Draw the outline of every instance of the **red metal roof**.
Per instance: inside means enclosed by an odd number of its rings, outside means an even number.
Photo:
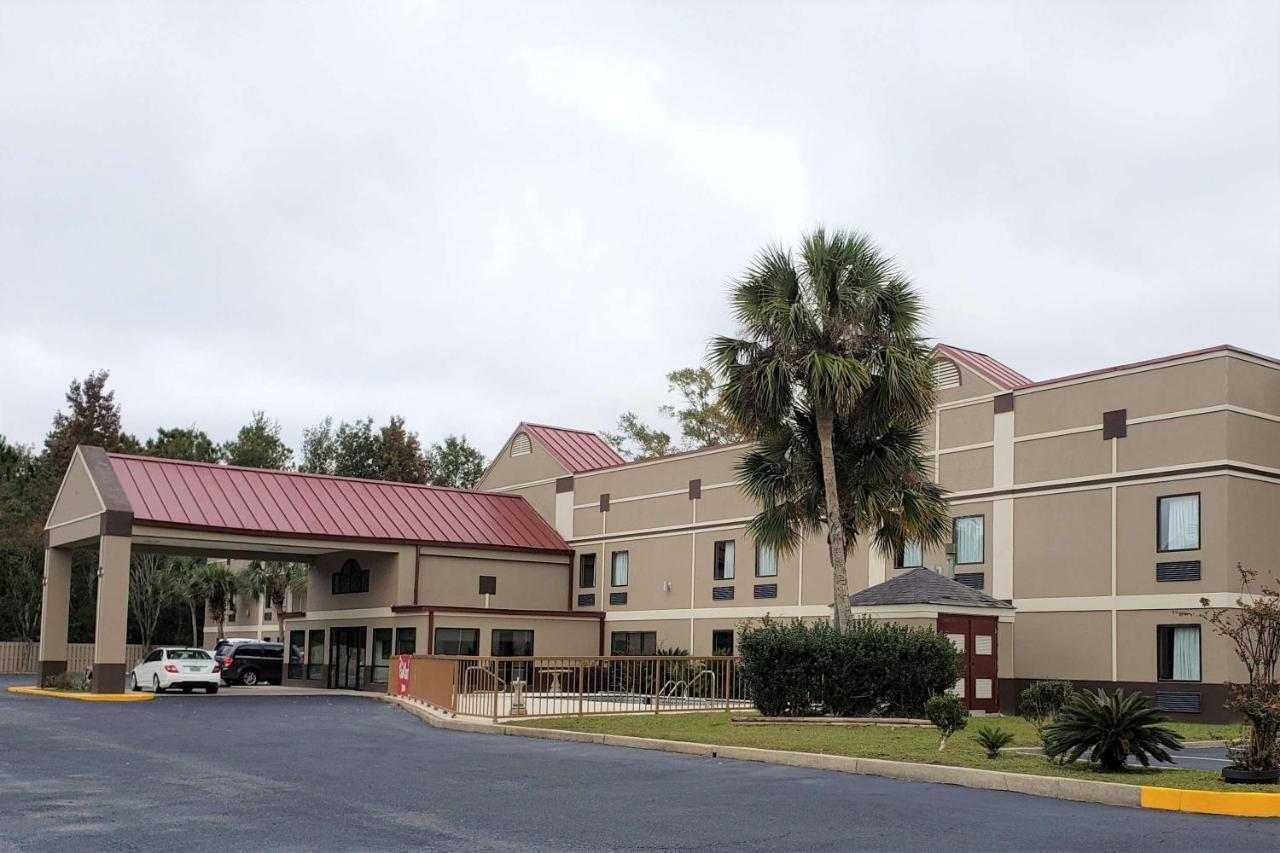
[[[1029,383],[1025,387],[1041,387],[1084,378],[1097,377],[1107,374],[1155,365],[1187,358],[1223,352],[1235,353],[1259,359],[1280,365],[1280,359],[1230,345],[1224,344],[1191,351],[1077,373]]]
[[[519,496],[466,490],[199,463],[112,453],[107,456],[132,508],[137,523],[270,535],[300,536],[548,551],[570,551],[566,542]]]
[[[622,464],[626,461],[616,450],[594,432],[527,423],[521,423],[517,431],[525,431],[538,440],[546,450],[571,472],[575,473]]]
[[[937,344],[936,349],[976,372],[983,377],[997,386],[1006,390],[1013,390],[1031,384],[1032,380],[999,361],[983,353],[944,344]]]

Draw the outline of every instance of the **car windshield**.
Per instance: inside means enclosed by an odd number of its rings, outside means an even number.
[[[169,650],[167,653],[169,659],[174,660],[209,660],[210,658],[207,652],[202,650],[190,649],[180,649],[176,650]]]

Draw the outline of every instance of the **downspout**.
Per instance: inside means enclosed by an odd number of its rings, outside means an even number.
[[[419,604],[419,585],[420,569],[421,551],[419,545],[415,545],[415,563],[413,593],[413,603],[415,606]]]
[[[435,610],[428,610],[428,626],[426,649],[428,655],[433,654],[434,639],[434,622]]]

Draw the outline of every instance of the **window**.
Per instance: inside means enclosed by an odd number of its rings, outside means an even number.
[[[462,656],[479,656],[479,629],[469,628],[452,628],[442,627],[435,629],[433,653],[439,655]]]
[[[304,662],[305,630],[290,630],[289,635],[289,668],[288,677],[292,679],[304,679]]]
[[[331,591],[333,595],[361,593],[367,593],[369,589],[369,571],[362,568],[356,559],[348,559],[343,564],[340,570],[331,575]]]
[[[1200,625],[1167,625],[1157,627],[1157,678],[1162,681],[1201,681],[1201,669]]]
[[[611,637],[610,654],[616,656],[655,655],[657,650],[656,631],[645,631],[643,632],[612,632]]]
[[[923,566],[923,550],[920,542],[915,540],[907,539],[898,553],[897,566],[900,568],[911,568]]]
[[[389,662],[391,655],[393,630],[389,628],[375,628],[372,632],[372,663],[370,671],[370,682],[378,684],[387,684],[389,671]]]
[[[1157,502],[1157,550],[1161,552],[1195,550],[1200,549],[1200,495],[1190,494],[1158,497]]]
[[[596,554],[584,554],[580,556],[579,579],[579,586],[583,588],[594,588],[596,583]]]
[[[492,633],[492,655],[496,657],[528,657],[534,654],[534,632],[530,630],[518,630],[494,629]]]
[[[407,654],[411,655],[416,653],[416,628],[409,627],[396,629],[396,655]]]
[[[756,558],[755,573],[756,577],[776,577],[778,572],[778,559],[776,550],[767,546],[757,546],[756,551]]]
[[[980,564],[984,562],[984,516],[976,515],[955,518],[953,522],[953,539],[955,546],[957,564]]]
[[[714,630],[712,633],[712,655],[719,656],[732,656],[734,652],[734,632],[731,630]]]
[[[325,641],[323,629],[313,630],[308,631],[308,646],[306,658],[306,679],[321,679],[325,676],[323,666]]]
[[[629,581],[629,551],[616,551],[612,553],[611,578],[611,585],[615,587],[627,586]]]
[[[734,578],[734,556],[735,540],[714,542],[714,557],[713,580],[728,580]]]

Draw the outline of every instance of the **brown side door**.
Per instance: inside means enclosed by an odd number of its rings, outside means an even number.
[[[966,707],[973,710],[995,713],[998,709],[998,617],[940,614],[937,621],[938,632],[950,637],[962,651],[959,683],[956,687],[961,690]]]

